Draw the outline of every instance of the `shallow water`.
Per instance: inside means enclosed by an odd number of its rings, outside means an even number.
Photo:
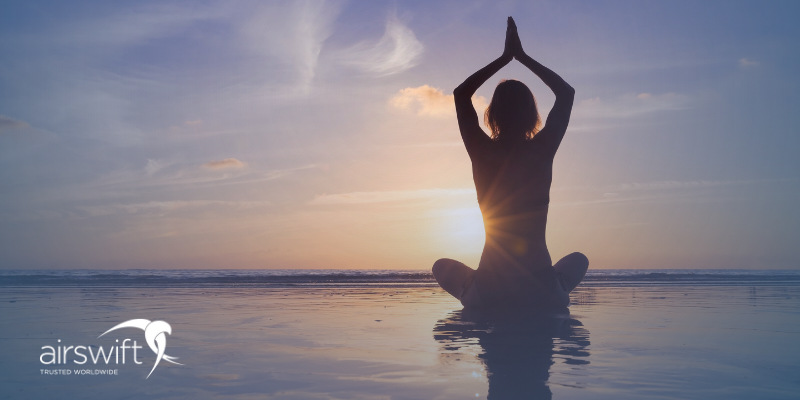
[[[384,280],[318,284],[306,282],[275,285],[197,285],[193,287],[141,284],[136,287],[108,284],[9,284],[0,287],[0,377],[0,398],[143,398],[408,399],[466,399],[569,398],[796,399],[800,393],[800,285],[790,279],[759,279],[703,281],[670,279],[591,281],[574,291],[569,315],[491,315],[462,309],[457,301],[424,279],[398,282]],[[139,341],[138,365],[131,362],[131,349],[126,364],[116,363],[44,365],[39,361],[43,346],[114,346],[126,338]],[[147,347],[143,331],[128,327],[96,338],[119,322],[137,318],[166,321],[172,326],[165,352],[184,365],[174,365],[162,360],[146,380],[157,356]],[[116,369],[119,375],[42,375],[41,369]]]

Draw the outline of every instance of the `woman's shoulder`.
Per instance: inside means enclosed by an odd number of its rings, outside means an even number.
[[[553,143],[556,135],[552,132],[553,129],[546,126],[535,134],[533,138],[528,141],[530,150],[533,153],[542,156],[554,157],[555,153],[554,148],[557,149],[557,143]]]

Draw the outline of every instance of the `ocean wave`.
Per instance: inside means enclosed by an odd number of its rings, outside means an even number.
[[[0,270],[0,287],[33,286],[65,286],[146,287],[256,287],[392,285],[437,285],[430,272],[418,270],[289,270],[285,269],[255,270],[159,270],[129,269],[122,270]],[[596,286],[641,285],[745,285],[749,284],[790,285],[800,284],[800,270],[627,270],[590,270],[581,285]]]

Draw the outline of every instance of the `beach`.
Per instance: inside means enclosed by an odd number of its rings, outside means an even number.
[[[491,313],[464,309],[425,275],[412,273],[353,274],[295,274],[279,279],[231,274],[196,272],[208,279],[187,287],[157,274],[84,274],[71,271],[58,279],[4,274],[0,302],[2,313],[2,398],[140,398],[411,399],[515,398],[595,398],[790,399],[800,391],[800,347],[796,346],[800,327],[799,274],[714,274],[642,273],[596,274],[573,293],[569,314]],[[42,346],[93,345],[109,349],[125,338],[139,341],[138,364],[132,363],[129,349],[125,365],[118,362],[42,364]],[[161,361],[147,378],[157,355],[147,349],[142,331],[122,328],[98,339],[99,335],[118,323],[137,318],[168,321],[173,331],[166,338],[166,353],[183,365]],[[72,370],[69,374],[43,373],[58,369]],[[106,369],[115,373],[74,372]]]

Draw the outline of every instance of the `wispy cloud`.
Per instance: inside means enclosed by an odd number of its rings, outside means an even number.
[[[341,56],[343,63],[353,66],[365,72],[378,76],[392,75],[406,70],[415,66],[424,50],[424,46],[416,38],[413,31],[394,18],[390,18],[387,22],[384,35],[377,43],[361,42],[348,49],[344,50]]]
[[[22,39],[34,45],[44,39],[49,43],[56,43],[62,46],[79,46],[82,51],[93,50],[107,46],[115,47],[141,43],[145,40],[155,38],[183,28],[195,22],[213,19],[219,16],[220,8],[198,6],[192,7],[161,2],[154,5],[131,3],[127,7],[114,9],[96,9],[91,12],[81,13],[82,19],[67,18],[64,24],[55,24],[55,35],[22,37]]]
[[[729,201],[731,192],[724,189],[751,185],[780,184],[797,181],[797,179],[761,179],[757,180],[720,180],[708,181],[704,180],[690,181],[659,181],[626,183],[596,187],[588,186],[564,188],[555,188],[554,191],[558,192],[570,190],[575,191],[588,191],[592,193],[592,198],[579,200],[553,203],[553,207],[577,206],[597,204],[624,203],[642,203],[688,201],[692,202]]]
[[[196,165],[180,163],[174,161],[149,159],[144,167],[124,170],[112,170],[89,182],[61,186],[44,190],[35,195],[37,205],[43,207],[35,212],[22,213],[17,211],[9,213],[0,212],[0,220],[54,219],[60,219],[70,215],[70,207],[62,207],[55,211],[47,211],[55,204],[92,204],[93,209],[101,210],[105,206],[120,208],[120,201],[124,201],[127,207],[131,204],[150,204],[147,206],[136,206],[142,209],[166,204],[181,205],[188,201],[194,204],[203,204],[204,199],[218,197],[221,193],[246,200],[246,196],[237,196],[238,191],[232,187],[263,187],[262,184],[289,176],[298,171],[319,168],[315,163],[286,169],[262,170],[255,168],[238,168],[222,170],[222,173],[209,173]],[[171,198],[176,193],[190,193],[198,198],[188,199],[175,203],[168,201],[145,201],[164,197]],[[261,204],[269,195],[259,196],[259,201],[253,204]]]
[[[0,115],[0,132],[27,128],[30,126],[26,122],[17,120],[7,117]]]
[[[739,65],[742,67],[752,67],[761,64],[757,61],[746,58],[741,58],[739,61]]]
[[[765,180],[720,180],[710,181],[700,180],[698,181],[658,181],[639,183],[627,183],[606,187],[606,189],[618,191],[630,191],[671,190],[686,189],[701,188],[725,186],[744,185],[769,182]]]
[[[147,176],[151,176],[160,170],[161,170],[170,164],[161,160],[148,159],[145,167],[145,171]]]
[[[265,201],[232,201],[186,200],[177,200],[173,201],[152,201],[140,203],[115,204],[92,206],[82,206],[76,208],[87,215],[93,217],[111,215],[140,214],[152,214],[165,215],[181,211],[195,211],[199,209],[207,209],[211,207],[216,207],[236,211],[248,210],[273,205],[269,202]]]
[[[423,189],[419,190],[387,191],[355,192],[338,194],[324,195],[318,196],[309,203],[311,205],[325,205],[358,204],[395,202],[424,200],[467,196],[475,199],[476,193],[474,189]]]
[[[424,85],[417,87],[410,87],[400,90],[389,102],[390,106],[402,110],[414,110],[419,116],[452,116],[455,112],[453,95],[445,95],[442,90],[428,85]],[[488,107],[488,103],[485,97],[481,96],[473,96],[472,100],[474,106],[480,115]]]
[[[202,171],[196,166],[192,166],[160,160],[148,160],[147,164],[144,169],[130,170],[115,170],[104,175],[82,187],[80,198],[98,198],[100,193],[110,194],[127,192],[133,190],[140,192],[148,192],[165,188],[175,190],[192,188],[197,189],[218,187],[232,185],[248,185],[282,178],[297,171],[315,168],[317,164],[311,164],[285,169],[265,170],[238,168],[234,167],[226,170],[224,174],[210,174]],[[149,171],[158,172],[154,174]]]
[[[296,50],[292,52],[298,62],[302,83],[307,89],[314,77],[319,55],[324,41],[331,33],[331,26],[333,21],[339,10],[333,10],[330,3],[308,1],[303,3],[300,9],[299,17],[294,30]]]
[[[295,77],[292,83],[296,92],[303,94],[307,93],[315,76],[321,50],[324,42],[333,31],[333,24],[339,13],[338,3],[321,0],[306,0],[281,3],[264,3],[264,7],[249,17],[241,27],[241,31],[253,51],[262,55],[270,62],[277,61],[287,67]]]
[[[217,160],[213,160],[206,163],[202,165],[203,167],[213,169],[241,168],[243,168],[245,164],[237,159],[235,158],[226,158],[228,159]]]
[[[620,183],[611,185],[597,186],[590,185],[582,186],[565,186],[552,188],[553,191],[581,191],[585,190],[609,192],[640,191],[648,191],[669,190],[731,186],[773,183],[793,182],[798,180],[791,178],[784,179],[765,179],[743,180],[703,180],[681,181],[668,180],[662,181],[638,182]]]
[[[655,94],[647,93],[640,93],[638,94],[627,94],[617,98],[608,99],[597,97],[583,100],[578,103],[575,109],[575,113],[579,116],[583,117],[604,118],[627,118],[660,111],[684,109],[688,107],[689,100],[687,96],[674,93]]]

